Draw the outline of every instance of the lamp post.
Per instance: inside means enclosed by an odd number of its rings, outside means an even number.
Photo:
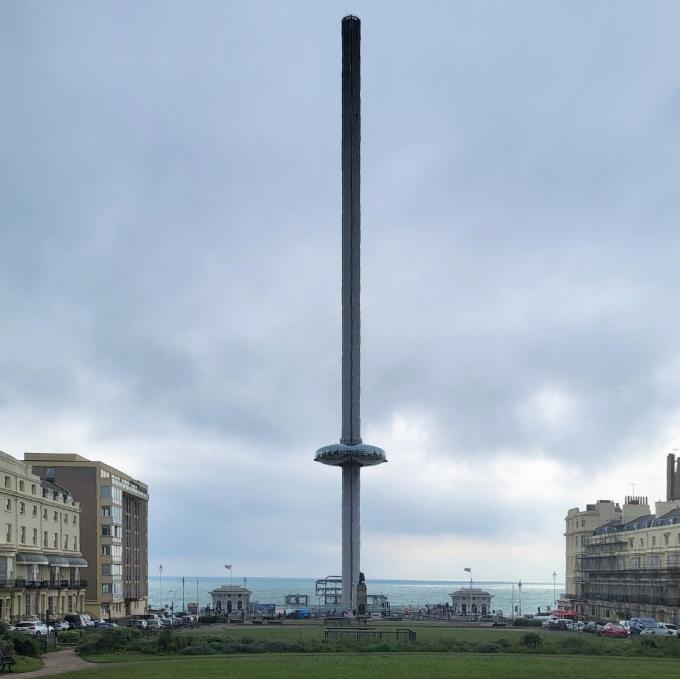
[[[515,593],[515,585],[513,582],[512,587],[512,591],[511,616],[514,623],[515,615],[514,595]]]
[[[552,575],[553,579],[553,585],[554,605],[554,609],[558,608],[557,607],[556,594],[556,572],[554,571]]]
[[[472,571],[470,567],[465,567],[464,571],[469,573],[470,575],[470,589],[469,610],[470,616],[472,616],[472,586],[473,584]]]
[[[161,563],[158,568],[159,568],[160,591],[159,600],[160,598],[160,606],[163,610],[164,612],[163,599],[163,585],[162,580],[163,566]]]
[[[183,575],[182,582],[182,608],[183,612],[186,612],[185,603],[185,579]]]
[[[519,616],[521,619],[522,615],[521,592],[522,588],[522,585],[521,578],[518,583],[519,597]]]

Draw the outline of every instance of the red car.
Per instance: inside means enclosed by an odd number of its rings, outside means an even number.
[[[601,635],[606,637],[623,638],[628,638],[629,634],[625,627],[612,623],[608,623],[601,629]]]

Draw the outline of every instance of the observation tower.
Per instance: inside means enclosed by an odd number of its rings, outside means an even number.
[[[342,431],[339,443],[322,447],[316,452],[315,460],[324,464],[341,467],[342,473],[342,607],[351,610],[357,609],[357,588],[360,572],[360,472],[362,467],[377,465],[387,461],[385,452],[380,448],[362,443],[360,432],[360,243],[361,239],[360,216],[360,147],[361,125],[360,94],[360,20],[354,16],[345,16],[342,21]]]

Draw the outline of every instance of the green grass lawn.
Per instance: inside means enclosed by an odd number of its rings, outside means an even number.
[[[42,668],[44,663],[42,659],[38,658],[29,657],[21,656],[16,657],[16,663],[14,667],[15,672],[19,673],[22,672],[27,672],[37,670]]]
[[[588,679],[620,676],[629,679],[646,679],[675,676],[680,669],[680,662],[670,659],[642,659],[590,657],[506,655],[436,654],[354,654],[326,655],[285,655],[267,654],[252,656],[178,658],[169,660],[154,658],[154,662],[147,662],[101,665],[93,669],[59,675],[63,679],[184,679],[195,677],[202,679],[297,679],[301,677],[335,679],[451,679],[457,677],[468,679],[522,679],[546,676],[555,679]]]

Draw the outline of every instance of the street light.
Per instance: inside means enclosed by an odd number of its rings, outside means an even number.
[[[519,595],[519,615],[520,619],[522,617],[522,613],[521,596],[522,585],[521,578],[518,583]]]
[[[554,609],[558,608],[557,607],[556,594],[556,572],[554,571],[552,575],[554,583],[553,589],[554,599]]]
[[[163,599],[163,585],[162,580],[163,566],[161,563],[158,568],[159,568],[160,591],[160,606],[163,610],[164,612]]]

